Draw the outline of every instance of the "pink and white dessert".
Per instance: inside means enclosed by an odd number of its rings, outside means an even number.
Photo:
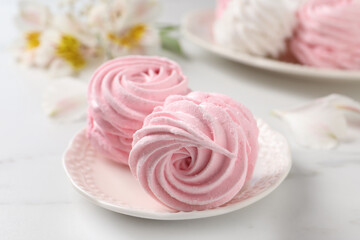
[[[360,70],[360,1],[356,0],[309,0],[297,11],[298,25],[291,43],[291,49],[298,61],[305,65],[322,68]]]
[[[187,79],[183,74],[178,64],[167,59],[158,57],[134,56],[130,56],[112,60],[107,62],[98,68],[94,74],[89,84],[88,95],[88,101],[89,105],[87,134],[92,144],[107,157],[117,162],[127,164],[128,160],[128,155],[131,149],[132,137],[136,130],[140,129],[146,116],[151,113],[156,106],[161,106],[167,97],[174,94],[184,95],[189,92]]]
[[[129,165],[132,172],[146,191],[159,201],[171,208],[181,211],[187,211],[211,209],[222,205],[231,200],[251,177],[257,157],[258,149],[258,131],[257,124],[252,114],[246,107],[226,96],[219,94],[193,92],[185,96],[171,96],[167,98],[163,106],[155,108],[154,112],[145,119],[143,127],[134,134],[133,146],[129,158]]]
[[[215,15],[216,19],[220,18],[227,7],[228,4],[230,0],[217,0],[216,3]]]
[[[215,19],[213,27],[213,36],[216,43],[232,50],[256,56],[276,58],[286,51],[286,41],[292,34],[295,21],[294,10],[287,2],[287,0],[278,0],[274,1],[270,0],[218,0],[215,12]]]

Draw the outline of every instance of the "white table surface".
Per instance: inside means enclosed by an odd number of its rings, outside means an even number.
[[[0,70],[2,86],[0,92],[0,239],[32,239],[36,240],[47,239],[183,239],[278,239],[360,239],[360,161],[359,152],[348,153],[341,147],[332,151],[316,151],[300,148],[292,140],[293,167],[288,177],[279,188],[264,199],[244,209],[225,215],[206,219],[169,222],[139,219],[114,213],[91,204],[75,191],[66,177],[62,165],[62,154],[70,139],[76,131],[85,126],[85,122],[66,124],[57,124],[46,117],[41,110],[41,96],[43,88],[51,81],[46,74],[17,66],[8,47],[16,35],[12,20],[15,10],[13,1],[0,1],[0,24],[2,31],[0,42]],[[335,92],[346,95],[360,101],[360,84],[315,82],[310,79],[282,75],[247,67],[222,59],[204,51],[184,40],[183,44],[189,58],[184,59],[168,54],[166,55],[179,62],[188,78],[192,89],[224,93],[244,103],[259,117],[263,118],[276,129],[289,136],[281,122],[269,114],[270,110],[276,108],[284,108]],[[182,15],[188,11],[197,8],[211,8],[215,1],[166,0],[164,4],[162,22],[178,23]]]

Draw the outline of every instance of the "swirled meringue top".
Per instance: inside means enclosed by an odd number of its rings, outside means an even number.
[[[92,144],[111,159],[115,161],[127,164],[128,155],[131,149],[132,136],[135,131],[142,127],[143,121],[146,116],[151,113],[156,106],[160,106],[169,95],[176,94],[183,95],[188,93],[187,79],[183,74],[180,68],[176,63],[164,58],[157,57],[135,56],[130,56],[112,60],[107,62],[97,69],[92,78],[89,84],[88,95],[89,108],[88,113],[88,126],[87,130],[88,136]]]
[[[322,68],[346,69],[355,70],[360,69],[360,1],[356,0],[309,0],[297,11],[298,25],[295,31],[295,35],[291,42],[291,49],[293,53],[302,64]]]
[[[219,0],[216,12],[217,17],[214,22],[213,31],[214,38],[217,43],[231,49],[237,50],[252,55],[261,56],[278,57],[286,48],[286,39],[291,36],[295,18],[293,11],[286,3],[285,0],[279,0],[275,1],[267,0],[229,0],[228,2]],[[223,9],[225,4],[225,9]]]
[[[174,209],[182,211],[204,210],[222,205],[231,200],[240,190],[244,184],[251,176],[257,156],[258,148],[258,130],[256,122],[251,113],[246,107],[223,95],[198,92],[193,92],[185,96],[171,96],[167,98],[163,107],[158,107],[145,119],[143,127],[134,134],[133,148],[129,157],[129,165],[131,170],[145,190],[162,203]]]

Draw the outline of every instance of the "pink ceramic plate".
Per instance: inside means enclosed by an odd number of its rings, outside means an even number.
[[[170,220],[191,219],[208,217],[228,213],[242,208],[251,204],[264,197],[274,190],[286,177],[291,167],[291,159],[289,147],[285,138],[280,134],[271,129],[267,124],[258,119],[258,125],[260,130],[259,139],[260,146],[258,159],[253,177],[244,187],[235,198],[225,205],[214,209],[204,211],[184,212],[179,212],[168,208],[155,200],[145,192],[137,181],[131,174],[128,167],[111,162],[95,151],[89,143],[86,137],[85,130],[80,131],[74,138],[71,143],[64,156],[64,164],[65,170],[72,183],[77,190],[94,203],[107,209],[120,213],[138,217],[153,219]]]

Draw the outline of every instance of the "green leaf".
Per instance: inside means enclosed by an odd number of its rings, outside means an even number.
[[[179,26],[177,25],[168,25],[160,27],[159,28],[160,32],[162,33],[166,33],[179,30]]]
[[[184,57],[185,55],[177,38],[171,37],[166,34],[160,34],[161,40],[161,42],[162,48],[169,51]]]
[[[185,57],[184,51],[183,53],[179,40],[178,39],[179,32],[178,34],[179,28],[179,26],[175,25],[164,25],[166,26],[161,26],[159,27],[161,42],[162,48],[166,50],[174,53],[183,57]]]

